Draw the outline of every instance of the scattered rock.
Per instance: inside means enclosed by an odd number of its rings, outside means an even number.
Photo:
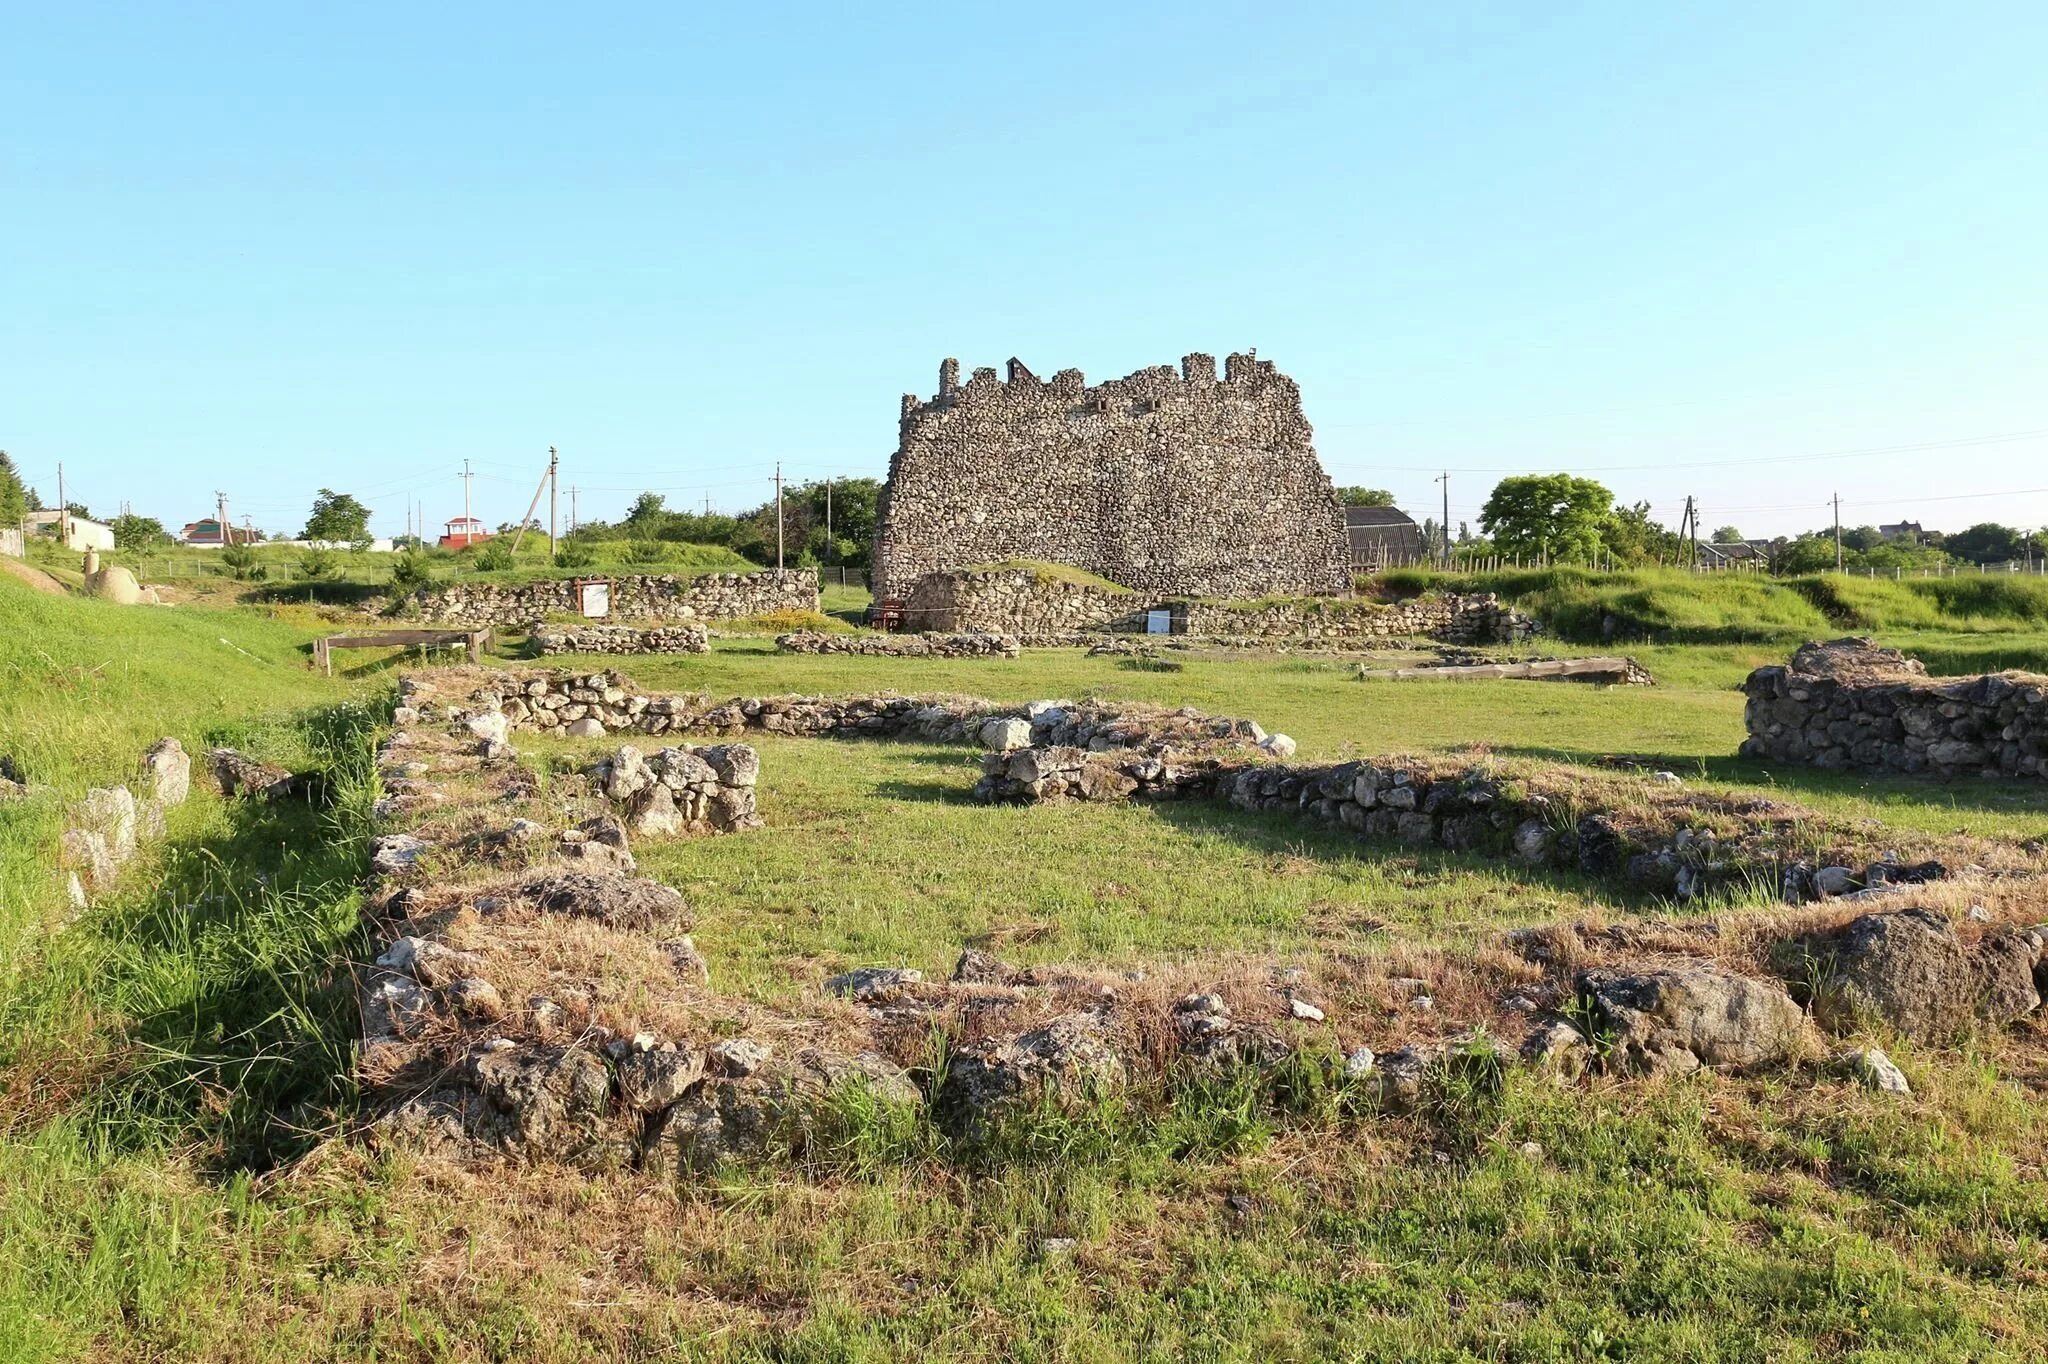
[[[281,767],[256,761],[231,748],[222,747],[210,750],[208,758],[217,782],[224,796],[278,799],[290,794],[293,775]]]
[[[1858,1047],[1843,1052],[1835,1058],[1837,1068],[1855,1078],[1867,1087],[1881,1092],[1910,1096],[1912,1091],[1904,1074],[1883,1051],[1875,1047]]]
[[[920,1092],[899,1067],[871,1053],[848,1056],[808,1049],[788,1058],[766,1057],[748,1074],[705,1079],[668,1113],[659,1151],[650,1151],[650,1163],[658,1166],[669,1159],[687,1169],[706,1169],[726,1159],[759,1159],[773,1152],[802,1153],[817,1111],[834,1096],[858,1088],[869,1102],[906,1109],[920,1103]]]
[[[450,983],[447,992],[452,1006],[463,1016],[480,1021],[494,1021],[504,1014],[504,1005],[498,990],[486,979],[472,976],[459,978]]]
[[[743,1077],[755,1074],[770,1058],[771,1050],[767,1045],[748,1038],[732,1038],[717,1043],[710,1049],[709,1058],[712,1065],[720,1074],[729,1077]]]
[[[1289,1002],[1290,1015],[1295,1019],[1310,1022],[1322,1022],[1325,1018],[1324,1010],[1300,998],[1291,998]]]
[[[681,978],[708,985],[710,976],[708,961],[695,946],[693,941],[688,935],[662,941],[659,946]]]
[[[1298,746],[1292,738],[1282,733],[1271,733],[1257,743],[1257,747],[1269,755],[1283,761],[1294,756]]]
[[[893,1000],[907,988],[922,983],[922,972],[913,968],[869,966],[856,968],[827,979],[823,984],[824,990],[829,994],[858,1003],[868,1004]]]

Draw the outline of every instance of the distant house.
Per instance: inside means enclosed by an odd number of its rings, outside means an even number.
[[[1394,507],[1380,506],[1347,506],[1344,510],[1349,541],[1351,566],[1355,570],[1364,571],[1415,563],[1423,556],[1423,544],[1420,528],[1406,513]]]
[[[28,512],[23,523],[31,534],[53,538],[61,538],[66,547],[77,551],[114,549],[116,541],[112,526],[86,517],[54,510]]]
[[[1901,522],[1893,524],[1881,524],[1878,528],[1880,536],[1889,539],[1910,539],[1917,543],[1924,539],[1925,533],[1920,522]]]
[[[444,524],[444,534],[438,542],[441,547],[449,549],[458,549],[493,539],[492,533],[484,529],[484,523],[473,517],[457,517]]]
[[[181,542],[194,547],[222,547],[229,544],[246,544],[255,542],[256,536],[252,529],[235,527],[230,521],[223,532],[222,523],[216,518],[204,518],[184,526],[180,536]]]

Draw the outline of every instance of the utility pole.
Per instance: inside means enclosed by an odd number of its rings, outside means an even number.
[[[61,460],[57,467],[59,478],[59,504],[58,537],[60,546],[70,548],[70,539],[68,501],[66,496],[64,468]]]
[[[474,527],[468,524],[472,519],[471,504],[471,489],[474,475],[470,470],[470,461],[465,458],[463,471],[460,477],[464,483],[464,532],[465,544],[474,543]]]
[[[774,477],[776,496],[777,560],[778,572],[784,568],[784,530],[781,464],[778,460]]]
[[[571,490],[572,505],[569,529],[572,533],[579,523],[578,498],[579,489],[573,484]]]
[[[543,494],[548,492],[555,475],[556,459],[555,448],[550,446],[550,463],[544,471],[527,510],[520,522],[512,546],[512,552],[515,557],[528,529],[534,522],[539,501]],[[553,524],[553,510],[551,506],[550,536],[551,556],[554,539]]]
[[[550,504],[549,537],[549,553],[551,562],[556,551],[558,503],[558,455],[556,447],[551,445],[548,473]]]
[[[1451,563],[1451,550],[1449,524],[1448,484],[1449,474],[1446,469],[1435,481],[1442,485],[1442,503],[1443,519],[1442,523],[1443,559],[1445,567],[1449,567]]]
[[[832,500],[833,488],[833,481],[829,476],[826,482],[826,527],[828,534],[828,543],[832,538],[833,516]]]
[[[1840,573],[1843,569],[1843,556],[1840,515],[1840,499],[1838,491],[1832,498],[1834,513],[1834,532],[1836,563],[1836,572]]]
[[[232,531],[227,512],[227,496],[224,491],[217,491],[217,523],[222,547],[226,547],[232,540]]]

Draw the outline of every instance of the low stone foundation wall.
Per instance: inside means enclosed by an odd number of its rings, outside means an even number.
[[[1789,665],[1760,668],[1747,678],[1743,755],[1818,767],[1956,777],[2048,778],[2048,677],[2011,672],[1943,682],[1928,678],[1919,662],[1857,638],[1802,646]]]
[[[692,576],[666,575],[591,576],[609,583],[610,619],[625,621],[686,621],[738,619],[781,610],[816,611],[819,605],[818,574],[811,568]],[[520,584],[453,582],[432,584],[415,592],[402,613],[430,623],[472,626],[523,625],[553,616],[581,614],[574,579],[564,578]]]
[[[909,627],[919,631],[992,633],[1014,635],[1055,635],[1079,631],[1144,630],[1147,603],[1135,595],[1068,582],[1031,568],[928,573],[916,580],[904,602]]]
[[[1422,638],[1457,644],[1497,644],[1523,641],[1537,633],[1537,624],[1489,594],[1424,596],[1392,604],[1343,599],[1294,599],[1252,603],[1230,603],[1193,600],[1170,603],[1175,632],[1201,636],[1254,639],[1286,638],[1313,641],[1375,641]]]
[[[776,637],[778,652],[797,654],[830,654],[897,657],[936,657],[947,658],[990,657],[1017,658],[1022,648],[1016,636],[987,633],[947,634],[929,633],[897,635],[879,634],[844,635],[821,632],[797,632]]]
[[[530,649],[537,656],[568,654],[644,655],[651,654],[700,654],[709,652],[708,632],[700,625],[673,625],[642,629],[630,626],[550,626],[536,627],[529,636]]]

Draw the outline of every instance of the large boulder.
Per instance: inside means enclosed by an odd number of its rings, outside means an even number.
[[[1647,1074],[1687,1073],[1704,1067],[1741,1069],[1786,1059],[1797,1050],[1804,1030],[1804,1015],[1798,1004],[1777,985],[1703,966],[1628,973],[1590,972],[1580,975],[1577,989],[1606,1045],[1605,1059],[1612,1068]]]
[[[1948,1041],[1975,1023],[2002,1025],[2037,1008],[2041,1001],[2033,975],[2041,953],[2032,937],[1999,925],[1988,929],[1976,943],[1964,943],[1947,917],[1923,907],[1862,915],[1836,932],[1783,944],[1780,963],[1790,978],[1809,984],[1815,1017],[1832,1030],[1848,1032],[1875,1022],[1922,1041]]]
[[[530,1160],[596,1161],[617,1143],[607,1135],[605,1117],[611,1098],[611,1078],[602,1057],[582,1047],[507,1046],[486,1050],[471,1062],[475,1087],[488,1104],[491,1118],[478,1134],[506,1152]]]

